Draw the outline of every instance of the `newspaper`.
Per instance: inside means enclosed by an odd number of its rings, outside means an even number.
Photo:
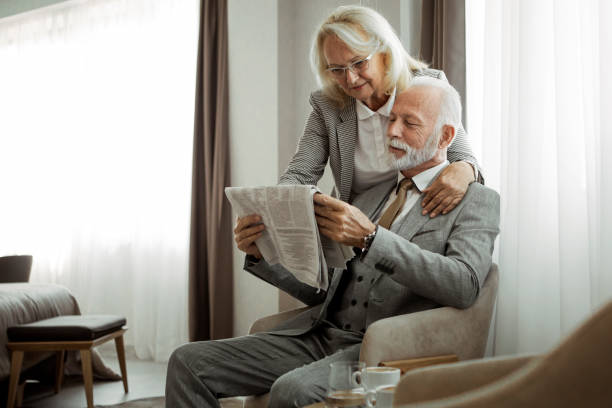
[[[256,244],[264,259],[271,265],[280,264],[293,274],[297,280],[318,289],[327,290],[329,284],[327,271],[328,267],[346,268],[346,262],[355,255],[350,247],[340,244],[320,235],[315,218],[313,196],[318,190],[316,186],[304,185],[280,185],[278,186],[250,187],[226,187],[225,192],[235,213],[240,217],[252,214],[259,214],[266,228]]]

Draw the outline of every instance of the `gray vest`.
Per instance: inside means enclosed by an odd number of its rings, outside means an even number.
[[[348,265],[335,292],[328,309],[327,320],[338,328],[351,331],[365,333],[366,328],[366,316],[368,305],[368,299],[370,290],[380,273],[374,270],[369,268],[365,271],[363,267],[359,273],[355,272],[353,266],[354,259]]]

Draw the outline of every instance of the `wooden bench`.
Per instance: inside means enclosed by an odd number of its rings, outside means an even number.
[[[70,316],[60,316],[31,323],[10,327],[6,330],[9,340],[7,347],[11,353],[11,366],[7,407],[14,408],[24,353],[30,351],[52,351],[57,352],[57,359],[55,385],[55,392],[59,393],[63,379],[63,368],[66,350],[79,350],[80,352],[85,390],[88,408],[93,408],[93,377],[91,352],[92,348],[114,339],[121,371],[124,390],[128,393],[127,371],[125,361],[125,351],[123,339],[123,335],[127,330],[125,318],[108,315],[74,315]]]

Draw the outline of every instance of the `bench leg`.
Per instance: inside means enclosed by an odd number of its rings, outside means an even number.
[[[63,381],[64,367],[65,351],[63,350],[57,352],[56,357],[56,366],[55,389],[56,395],[61,389]]]
[[[115,342],[117,354],[120,366],[123,384],[125,393],[128,393],[128,384],[126,364],[125,355],[125,350],[124,346],[123,335],[122,335],[115,338]]]
[[[15,404],[15,400],[17,392],[17,388],[18,384],[23,360],[24,352],[19,350],[13,350],[11,354],[11,366],[9,388],[7,404],[7,408],[14,408]]]
[[[16,398],[16,407],[20,407],[23,405],[23,401],[25,390],[25,386],[26,388],[27,381],[23,381],[18,387]]]
[[[94,408],[93,401],[93,376],[92,367],[91,348],[86,350],[80,350],[81,359],[83,375],[86,396],[87,402],[87,408]]]

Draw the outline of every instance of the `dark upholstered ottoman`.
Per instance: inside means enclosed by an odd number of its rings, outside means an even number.
[[[29,351],[57,351],[57,363],[55,393],[59,392],[63,378],[63,367],[65,352],[69,350],[80,350],[82,368],[88,408],[93,408],[93,377],[91,355],[91,349],[114,338],[120,365],[124,389],[128,393],[127,372],[125,362],[125,353],[123,339],[123,335],[127,329],[125,318],[111,315],[73,315],[71,316],[60,316],[31,323],[10,327],[7,330],[9,342],[6,347],[11,351],[11,368],[7,408],[14,408],[15,399],[24,352]]]

